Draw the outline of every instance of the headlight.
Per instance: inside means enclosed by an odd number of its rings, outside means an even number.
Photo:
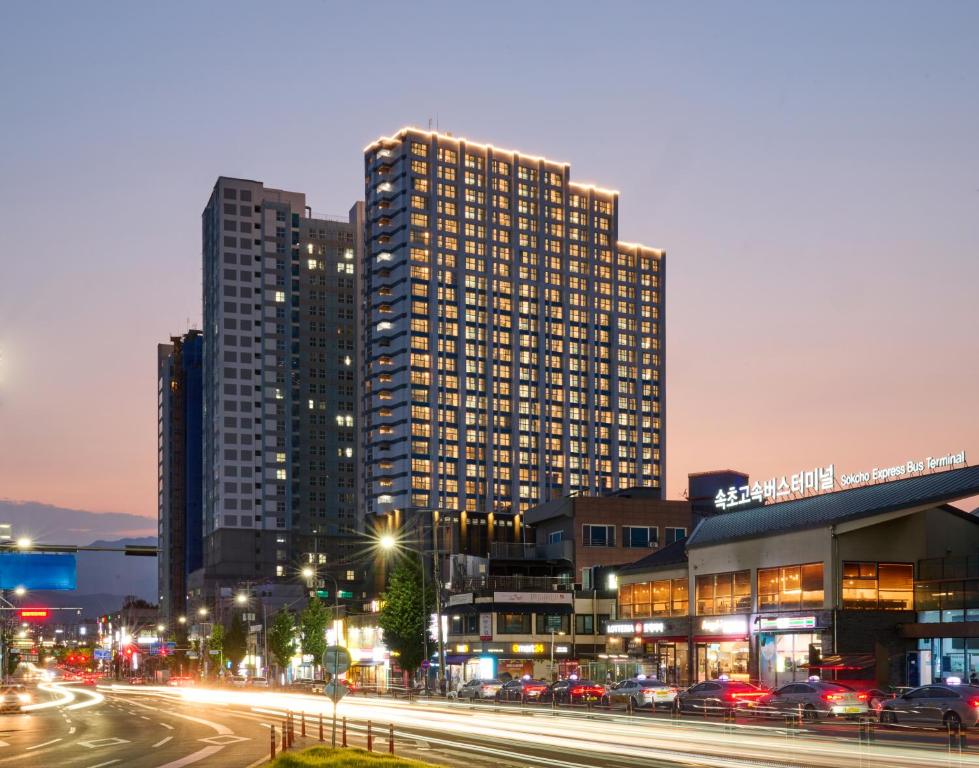
[[[17,695],[18,701],[22,704],[27,704],[31,703],[32,699],[29,693],[19,693]]]

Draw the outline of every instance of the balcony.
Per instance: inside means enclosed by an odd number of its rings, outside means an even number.
[[[454,579],[448,589],[449,594],[469,593],[479,594],[491,594],[498,591],[503,592],[573,592],[575,586],[570,576],[565,578],[522,576],[483,576],[460,579]]]
[[[565,540],[558,542],[545,544],[523,543],[491,542],[490,559],[495,560],[509,560],[562,561],[573,562],[573,542],[569,540]]]

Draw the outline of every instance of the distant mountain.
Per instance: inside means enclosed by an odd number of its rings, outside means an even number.
[[[26,536],[43,543],[84,545],[96,539],[116,539],[122,537],[156,536],[157,524],[155,519],[128,513],[102,513],[85,510],[60,507],[33,501],[21,501],[0,499],[0,523],[11,523],[14,536]]]

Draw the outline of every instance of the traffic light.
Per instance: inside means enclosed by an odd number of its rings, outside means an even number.
[[[123,652],[127,659],[132,659],[134,652],[134,650],[132,646],[127,646]]]

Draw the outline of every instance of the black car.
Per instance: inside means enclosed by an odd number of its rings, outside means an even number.
[[[519,702],[528,701],[537,701],[548,687],[545,680],[529,679],[517,679],[511,680],[505,683],[496,694],[496,698],[501,701],[515,701]]]
[[[572,704],[596,702],[601,702],[606,693],[606,687],[591,680],[569,679],[563,679],[550,684],[539,696],[539,701],[558,704]]]
[[[755,708],[769,693],[747,682],[734,681],[723,678],[699,683],[680,693],[676,696],[674,707],[677,711],[683,713],[692,712],[710,714],[720,714],[734,710]]]

